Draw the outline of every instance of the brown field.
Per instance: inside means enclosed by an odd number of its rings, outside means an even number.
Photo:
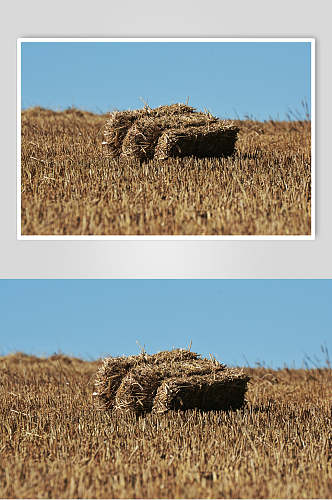
[[[0,439],[0,496],[6,498],[332,498],[332,443],[331,424],[332,368],[297,370],[290,369],[274,370],[260,367],[245,369],[251,378],[247,395],[248,404],[244,409],[228,412],[172,412],[158,416],[151,414],[136,419],[133,415],[111,415],[95,407],[92,396],[94,375],[99,364],[58,355],[45,359],[18,354],[0,357],[1,382],[0,389],[1,406]]]
[[[309,120],[285,122],[234,121],[240,129],[235,156],[221,159],[200,159],[190,158],[127,164],[105,157],[102,150],[103,130],[107,117],[73,109],[62,112],[34,108],[22,112],[22,167],[21,176],[22,208],[21,231],[23,235],[309,235],[311,222],[311,125]]]

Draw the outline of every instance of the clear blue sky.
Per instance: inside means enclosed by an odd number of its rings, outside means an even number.
[[[136,340],[151,353],[174,347],[186,347],[192,340],[192,349],[204,355],[213,354],[221,361],[235,365],[255,364],[257,360],[275,368],[286,364],[300,367],[306,354],[323,358],[319,348],[325,342],[331,353],[332,343],[332,280],[0,280],[0,353],[19,351],[40,355],[53,353],[60,350],[65,353],[93,359],[106,354],[117,355],[139,353]]]
[[[272,118],[284,120],[289,109],[302,111],[301,101],[306,100],[310,106],[310,43],[300,42],[207,42],[96,42],[23,42],[22,47],[22,108],[40,106],[60,110],[71,106],[96,112],[106,112],[116,109],[135,109],[143,106],[141,97],[152,107],[184,101],[189,97],[189,104],[201,110],[205,108],[217,116],[228,118],[243,117],[247,114],[261,120]]]

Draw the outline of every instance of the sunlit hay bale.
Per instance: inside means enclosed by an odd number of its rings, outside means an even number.
[[[188,376],[181,378],[172,378],[164,380],[157,390],[153,404],[152,411],[156,413],[164,413],[170,410],[175,410],[200,409],[204,411],[238,409],[242,407],[244,403],[244,398],[247,388],[247,383],[250,378],[239,370],[226,368],[224,371],[213,374]]]
[[[122,150],[122,144],[125,137],[129,129],[138,117],[140,114],[138,110],[132,111],[115,111],[111,113],[109,118],[105,125],[104,136],[104,140],[103,145],[107,145],[107,155],[111,157],[117,157],[121,154]]]
[[[98,372],[95,384],[96,391],[94,395],[98,396],[104,408],[122,411],[131,411],[137,414],[153,411],[157,413],[162,413],[171,409],[180,410],[195,408],[206,410],[222,410],[232,408],[240,408],[244,402],[244,398],[249,378],[240,370],[228,368],[214,359],[201,358],[199,355],[188,350],[177,349],[172,351],[164,351],[150,356],[144,352],[137,356],[133,356],[117,358],[107,358]]]
[[[114,409],[119,410],[133,411],[137,413],[151,411],[153,406],[155,396],[159,386],[165,381],[173,377],[184,377],[189,373],[193,375],[200,376],[217,372],[225,369],[224,365],[218,364],[212,360],[207,360],[199,359],[195,353],[165,351],[151,356],[147,355],[139,357],[137,365],[131,368],[127,374],[123,379],[116,393],[115,400]]]
[[[160,384],[162,377],[159,367],[157,369],[156,365],[141,365],[134,369],[130,370],[128,374],[123,379],[115,395],[115,400],[114,409],[122,411],[133,411],[136,413],[141,413],[151,411],[153,403],[154,396]]]
[[[102,365],[97,372],[95,383],[95,391],[94,395],[98,397],[102,407],[106,409],[112,409],[115,404],[115,400],[117,392],[122,382],[130,370],[138,366],[142,368],[147,365],[152,366],[168,363],[169,368],[173,367],[173,363],[182,362],[184,367],[186,362],[198,359],[197,354],[190,351],[179,349],[171,351],[163,351],[153,355],[149,355],[144,352],[136,356],[120,357],[109,357],[104,359]],[[125,401],[124,391],[124,387],[122,387],[119,394],[118,402],[118,406],[123,405],[127,407],[126,403],[120,403],[121,400]],[[127,396],[130,400],[131,382],[129,377],[128,381],[124,381],[125,388],[128,382],[128,395]],[[132,389],[135,391],[135,384]]]
[[[121,159],[129,159],[133,158],[141,161],[151,159],[153,158],[156,144],[163,130],[157,120],[149,116],[146,116],[135,121],[133,125],[129,129],[123,140],[120,156]]]
[[[135,357],[108,357],[110,358],[105,358],[102,365],[97,372],[95,383],[95,391],[94,395],[98,395],[98,397],[102,407],[106,409],[112,409],[114,405],[116,393],[123,379],[128,372],[135,364]]]
[[[216,157],[229,156],[233,154],[238,131],[236,127],[222,125],[219,123],[214,123],[208,125],[167,130],[161,135],[155,148],[154,158],[160,160],[166,159],[170,157],[180,157],[193,156],[199,158],[210,157],[208,158]]]
[[[140,110],[117,112],[113,112],[105,127],[103,143],[109,156],[128,160],[132,159],[141,161],[154,159],[159,160],[175,157],[195,156],[200,158],[205,157],[221,157],[233,154],[239,128],[232,123],[220,120],[206,112],[198,112],[193,108],[184,104],[172,104],[152,109],[147,106]]]

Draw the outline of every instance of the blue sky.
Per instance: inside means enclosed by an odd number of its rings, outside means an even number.
[[[60,110],[71,106],[96,112],[106,112],[116,109],[135,109],[143,106],[141,98],[152,107],[177,102],[185,102],[189,97],[189,104],[201,110],[207,109],[218,117],[233,118],[249,115],[261,120],[272,118],[284,120],[289,109],[303,113],[301,101],[306,100],[310,106],[310,43],[301,42],[144,42],[22,42],[22,108],[38,106]]]
[[[150,353],[174,347],[186,347],[192,340],[192,350],[207,356],[212,352],[220,361],[235,365],[254,365],[257,361],[276,368],[286,365],[300,367],[306,355],[323,359],[320,348],[324,343],[331,352],[332,304],[332,280],[0,280],[0,353],[19,351],[40,355],[49,354],[60,351],[90,359],[105,355],[136,354],[140,351],[136,341]]]

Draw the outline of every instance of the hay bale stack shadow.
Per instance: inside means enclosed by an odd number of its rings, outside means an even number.
[[[109,157],[130,160],[137,160],[141,162],[151,160],[164,160],[171,158],[192,156],[200,158],[225,157],[232,155],[235,150],[235,143],[239,129],[233,122],[220,120],[207,112],[198,112],[192,107],[180,103],[176,104],[161,106],[153,109],[146,106],[142,110],[124,111],[115,111],[111,113],[104,130],[104,140],[105,152]]]
[[[173,410],[179,410],[198,409],[203,411],[239,409],[243,406],[249,378],[241,369],[229,368],[214,359],[201,358],[198,354],[184,349],[175,349],[171,351],[163,351],[153,355],[143,352],[139,355],[126,357],[112,357],[106,358],[97,373],[94,395],[98,397],[103,409],[130,412],[138,414],[149,412],[160,414]]]

